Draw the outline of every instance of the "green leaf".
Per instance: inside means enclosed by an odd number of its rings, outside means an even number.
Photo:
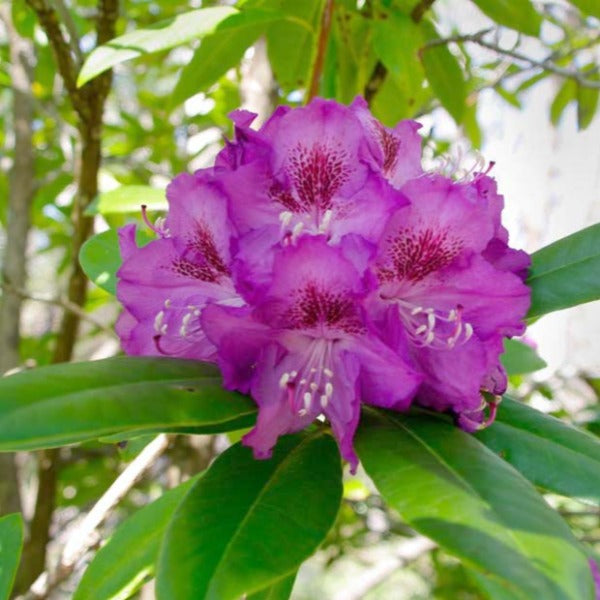
[[[424,40],[422,30],[414,23],[410,17],[399,12],[393,12],[385,19],[376,21],[374,25],[373,45],[376,54],[388,71],[389,75],[402,94],[408,98],[407,102],[410,106],[412,99],[419,95],[422,88],[423,74],[423,68],[418,56],[418,51]]]
[[[20,513],[12,513],[0,518],[0,600],[8,600],[12,589],[13,583],[17,570],[21,554],[23,541],[23,522]]]
[[[516,30],[531,36],[538,37],[542,20],[541,16],[535,9],[529,0],[472,0],[481,10],[485,14],[497,23]]]
[[[314,53],[314,45],[316,41],[316,32],[321,13],[324,0],[278,0],[274,2],[265,2],[265,4],[286,14],[287,20],[271,25],[268,29],[266,36],[269,61],[275,77],[281,88],[287,93],[307,86],[309,75]]]
[[[217,368],[195,361],[160,358],[119,357],[90,362],[54,365],[19,373],[0,379],[0,451],[47,448],[85,441],[120,432],[128,432],[132,437],[150,432],[186,428],[199,432],[225,431],[239,429],[251,424],[255,408],[251,400],[239,394],[223,390]]]
[[[157,571],[157,599],[162,600],[236,600],[244,593],[251,594],[277,582],[297,569],[301,563],[317,549],[335,520],[341,499],[341,463],[335,440],[324,431],[283,437],[279,441],[270,460],[255,460],[249,448],[236,444],[222,454],[191,490],[176,511],[163,543]]]
[[[477,438],[511,464],[528,479],[540,487],[564,495],[600,502],[600,441],[590,434],[509,398],[505,398],[499,407],[497,416],[493,425],[476,434]]]
[[[111,294],[116,295],[116,274],[122,263],[119,246],[117,229],[110,229],[89,238],[83,245],[80,252],[79,261],[86,276],[95,284]],[[144,230],[138,229],[136,233],[136,240],[139,247],[155,239]]]
[[[109,540],[98,552],[85,571],[72,600],[126,600],[149,578],[153,576],[161,542],[172,515],[184,496],[198,479],[197,475],[181,485],[164,493],[161,497],[142,508],[120,524]]]
[[[146,205],[147,209],[151,211],[166,211],[168,207],[165,195],[165,190],[144,185],[126,185],[98,195],[86,209],[85,214],[91,216],[98,214],[104,215],[122,213],[140,213],[142,205]]]
[[[593,600],[594,588],[586,558],[565,522],[545,502],[522,476],[473,437],[439,418],[420,416],[404,416],[370,410],[363,415],[356,441],[356,447],[365,469],[389,505],[398,511],[408,524],[463,560],[468,565],[482,570],[522,590],[527,599],[538,597],[547,600]]]
[[[176,106],[195,94],[206,90],[231,68],[239,63],[244,53],[266,29],[267,24],[282,18],[282,13],[278,11],[248,10],[231,16],[220,23],[212,34],[204,39],[189,63],[182,69],[172,97],[172,104]]]
[[[585,130],[592,122],[596,113],[600,96],[600,90],[577,85],[577,121],[579,130]],[[600,82],[600,74],[596,73],[590,75],[586,75],[586,79],[591,81]]]
[[[140,56],[170,49],[197,39],[212,32],[219,23],[238,11],[229,7],[213,7],[189,11],[158,23],[150,27],[136,30],[114,39],[107,43],[93,50],[84,63],[78,76],[77,85],[80,87],[100,74],[116,65]]]
[[[267,588],[249,595],[246,600],[289,600],[294,584],[297,573],[294,573],[293,575],[285,577]]]
[[[524,596],[516,589],[505,581],[498,581],[473,569],[467,569],[468,575],[477,585],[485,595],[485,598],[489,600],[529,600]]]
[[[600,18],[600,2],[597,0],[570,0],[571,4],[577,7],[582,13]]]
[[[570,79],[566,79],[562,84],[557,93],[550,107],[550,119],[553,125],[557,125],[567,105],[576,99],[577,89],[576,83]]]
[[[420,54],[427,78],[433,91],[443,106],[450,114],[457,123],[461,122],[464,114],[467,94],[462,72],[457,60],[446,46],[436,46],[428,48],[424,48]]]
[[[521,375],[533,372],[545,368],[547,364],[537,353],[535,349],[523,342],[513,339],[504,339],[504,352],[501,356],[501,361],[508,375]]]
[[[539,250],[532,255],[532,264],[527,282],[532,292],[532,302],[527,318],[538,317],[547,313],[592,301],[600,298],[600,224],[596,224],[561,239]]]

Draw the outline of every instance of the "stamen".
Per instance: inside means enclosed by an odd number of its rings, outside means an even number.
[[[334,377],[333,376],[333,371],[328,368],[324,368],[323,371],[326,376],[330,378]]]
[[[321,406],[324,410],[327,407],[329,399],[327,395],[321,395],[320,400]]]
[[[288,211],[282,211],[279,215],[279,220],[281,221],[282,227],[287,227],[290,223],[293,217],[294,216],[292,212]]]
[[[162,325],[162,323],[164,316],[164,311],[160,310],[156,315],[154,321],[154,330],[158,333],[159,333]]]
[[[290,379],[290,373],[286,372],[284,372],[280,379],[279,383],[279,387],[283,389],[285,389]]]
[[[310,409],[312,401],[312,394],[308,392],[305,392],[303,396],[304,407],[307,412]]]
[[[333,385],[329,382],[327,382],[325,386],[325,394],[327,397],[331,397],[333,394]]]
[[[142,217],[144,222],[150,230],[151,230],[155,233],[161,237],[166,237],[164,229],[160,228],[156,225],[152,224],[149,219],[147,213],[147,205],[143,204],[141,207]]]
[[[325,212],[321,221],[318,228],[319,232],[324,233],[329,227],[332,219],[333,213],[332,209],[327,209]]]
[[[304,225],[302,222],[298,222],[294,227],[292,230],[292,239],[294,239],[294,240],[299,236],[303,229]]]

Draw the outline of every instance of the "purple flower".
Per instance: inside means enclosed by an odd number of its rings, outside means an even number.
[[[593,578],[595,586],[596,596],[596,600],[600,600],[600,570],[597,563],[594,559],[589,559],[589,563]]]
[[[258,131],[250,128],[255,115],[241,110],[232,114],[236,135],[218,155],[213,169],[178,176],[168,188],[169,212],[165,220],[152,226],[158,238],[143,248],[136,247],[134,225],[120,230],[123,265],[119,271],[118,296],[125,309],[116,325],[126,353],[159,354],[213,361],[221,367],[225,386],[251,395],[260,409],[255,428],[243,438],[259,458],[269,457],[279,435],[300,430],[316,420],[329,421],[344,458],[357,467],[352,441],[359,420],[361,403],[406,411],[413,401],[435,410],[453,413],[461,427],[471,431],[493,420],[497,396],[506,389],[506,375],[499,361],[504,336],[522,335],[530,292],[523,282],[530,258],[508,246],[508,233],[501,223],[502,199],[493,180],[484,172],[462,182],[422,172],[419,124],[405,120],[390,130],[377,121],[360,98],[349,107],[317,98],[303,108],[280,107]]]

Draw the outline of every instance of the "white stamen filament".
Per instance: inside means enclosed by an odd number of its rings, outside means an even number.
[[[160,310],[156,315],[154,321],[154,330],[158,333],[160,333],[161,328],[164,317],[164,311]]]
[[[294,216],[292,212],[288,211],[282,211],[279,215],[279,220],[280,220],[283,227],[287,227],[290,223],[293,217]]]

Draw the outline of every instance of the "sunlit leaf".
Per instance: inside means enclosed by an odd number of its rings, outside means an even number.
[[[585,130],[592,122],[596,113],[600,96],[600,90],[579,85],[577,87],[577,120],[579,130]],[[596,73],[586,75],[587,80],[600,83],[600,75]]]
[[[140,213],[141,205],[146,205],[149,210],[153,210],[162,211],[167,210],[168,206],[165,195],[165,190],[143,185],[129,185],[127,186],[122,186],[113,190],[99,194],[86,209],[85,214],[90,215],[102,214],[103,215],[119,213]]]
[[[237,12],[234,8],[224,6],[198,9],[186,12],[146,28],[137,29],[122,36],[115,38],[106,44],[94,49],[84,63],[78,76],[77,85],[81,86],[103,72],[120,63],[145,55],[170,49],[176,46],[182,45],[211,33],[220,22]]]
[[[364,467],[384,498],[410,526],[435,541],[467,564],[487,572],[523,591],[526,597],[542,597],[549,600],[594,600],[594,588],[586,557],[565,522],[544,501],[531,484],[509,465],[473,437],[439,418],[423,416],[409,416],[371,410],[363,414],[356,441],[357,449]]]
[[[199,92],[206,91],[208,87],[214,83],[228,70],[239,63],[244,53],[265,30],[268,24],[283,17],[283,13],[277,11],[255,10],[248,10],[229,17],[220,23],[212,34],[204,38],[191,60],[182,70],[174,90],[172,98],[173,105],[177,105]]]
[[[574,81],[570,79],[566,79],[562,84],[554,98],[550,108],[550,119],[553,125],[557,125],[567,105],[576,100],[577,91],[577,87]]]

